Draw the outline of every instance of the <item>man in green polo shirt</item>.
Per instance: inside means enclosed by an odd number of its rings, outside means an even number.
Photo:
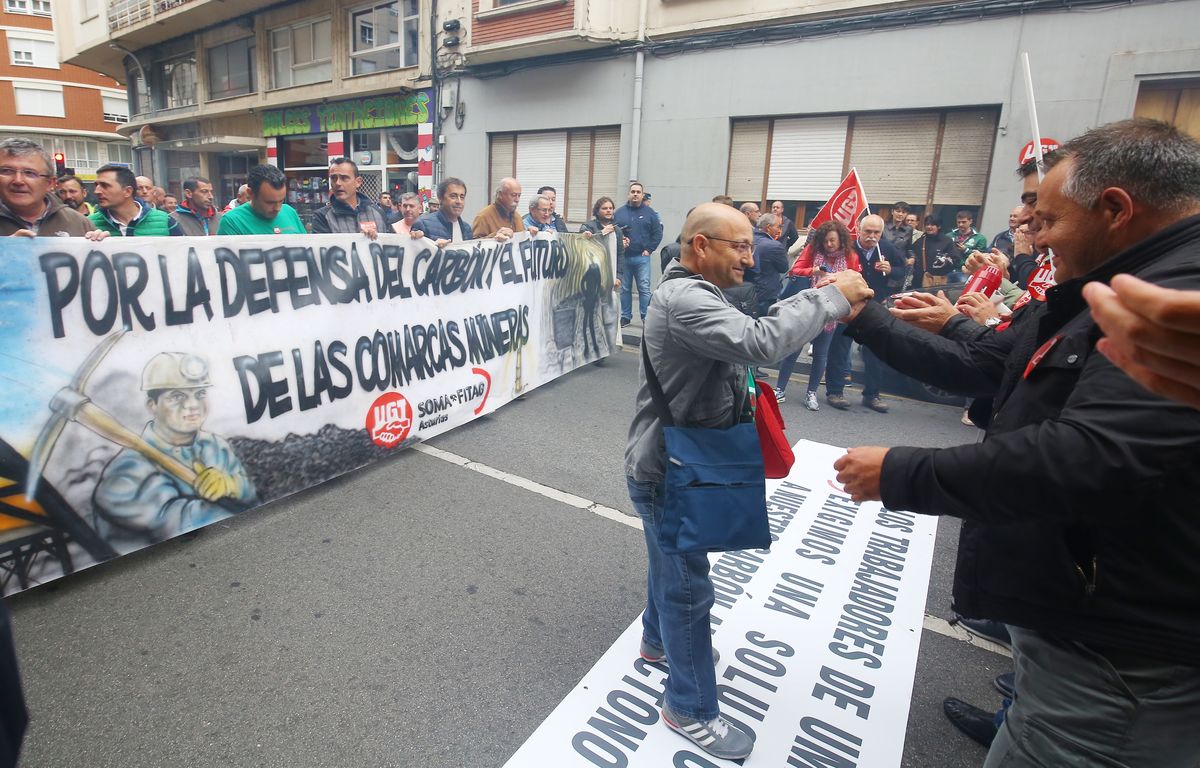
[[[218,235],[248,235],[305,234],[306,230],[294,208],[284,202],[287,194],[287,181],[285,175],[278,167],[270,165],[257,165],[249,171],[247,182],[252,196],[247,204],[240,205],[224,214],[220,222]]]

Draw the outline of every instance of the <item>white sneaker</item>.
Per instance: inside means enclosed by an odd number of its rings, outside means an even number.
[[[818,411],[819,409],[816,393],[811,391],[807,391],[804,404],[807,409],[811,411]]]
[[[774,389],[774,393],[777,403],[784,403],[786,400],[786,395],[784,390],[777,387]]]

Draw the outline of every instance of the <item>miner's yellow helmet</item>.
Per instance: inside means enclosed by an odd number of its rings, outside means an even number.
[[[165,352],[156,355],[148,362],[143,371],[141,387],[143,391],[198,388],[207,387],[213,385],[209,376],[209,366],[203,358],[189,353]]]

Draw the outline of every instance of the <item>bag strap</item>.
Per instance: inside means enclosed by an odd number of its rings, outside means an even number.
[[[652,399],[658,410],[658,416],[666,427],[675,427],[674,421],[669,407],[669,403],[661,387],[651,363],[645,338],[643,336],[641,348],[645,372]]]
[[[659,417],[666,427],[674,427],[675,423],[669,407],[669,402],[658,380],[650,360],[647,346],[643,337],[641,348],[646,377],[652,400],[657,409]],[[739,423],[742,415],[748,404],[750,414],[753,418],[757,409],[757,386],[750,369],[746,367],[746,378],[747,384],[742,393],[742,398],[735,405],[734,413],[735,423]],[[713,361],[714,367],[717,361]],[[708,373],[711,374],[711,366]]]

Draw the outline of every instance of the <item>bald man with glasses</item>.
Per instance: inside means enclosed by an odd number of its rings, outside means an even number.
[[[650,300],[642,340],[647,358],[667,400],[676,426],[725,428],[752,419],[746,367],[772,363],[816,337],[826,323],[840,319],[871,298],[872,292],[860,274],[849,270],[830,277],[823,284],[775,303],[766,315],[754,320],[732,307],[721,291],[740,284],[752,263],[753,238],[749,220],[737,210],[716,202],[696,207],[684,223],[679,261],[672,264]],[[640,653],[647,662],[666,662],[669,669],[662,712],[665,724],[717,758],[738,759],[750,755],[753,739],[723,719],[719,711],[711,639],[709,611],[714,599],[706,554],[668,555],[659,546],[657,528],[663,516],[665,451],[662,420],[651,395],[644,361],[640,372],[635,411],[624,458],[629,494],[642,520],[649,559],[648,591]]]

